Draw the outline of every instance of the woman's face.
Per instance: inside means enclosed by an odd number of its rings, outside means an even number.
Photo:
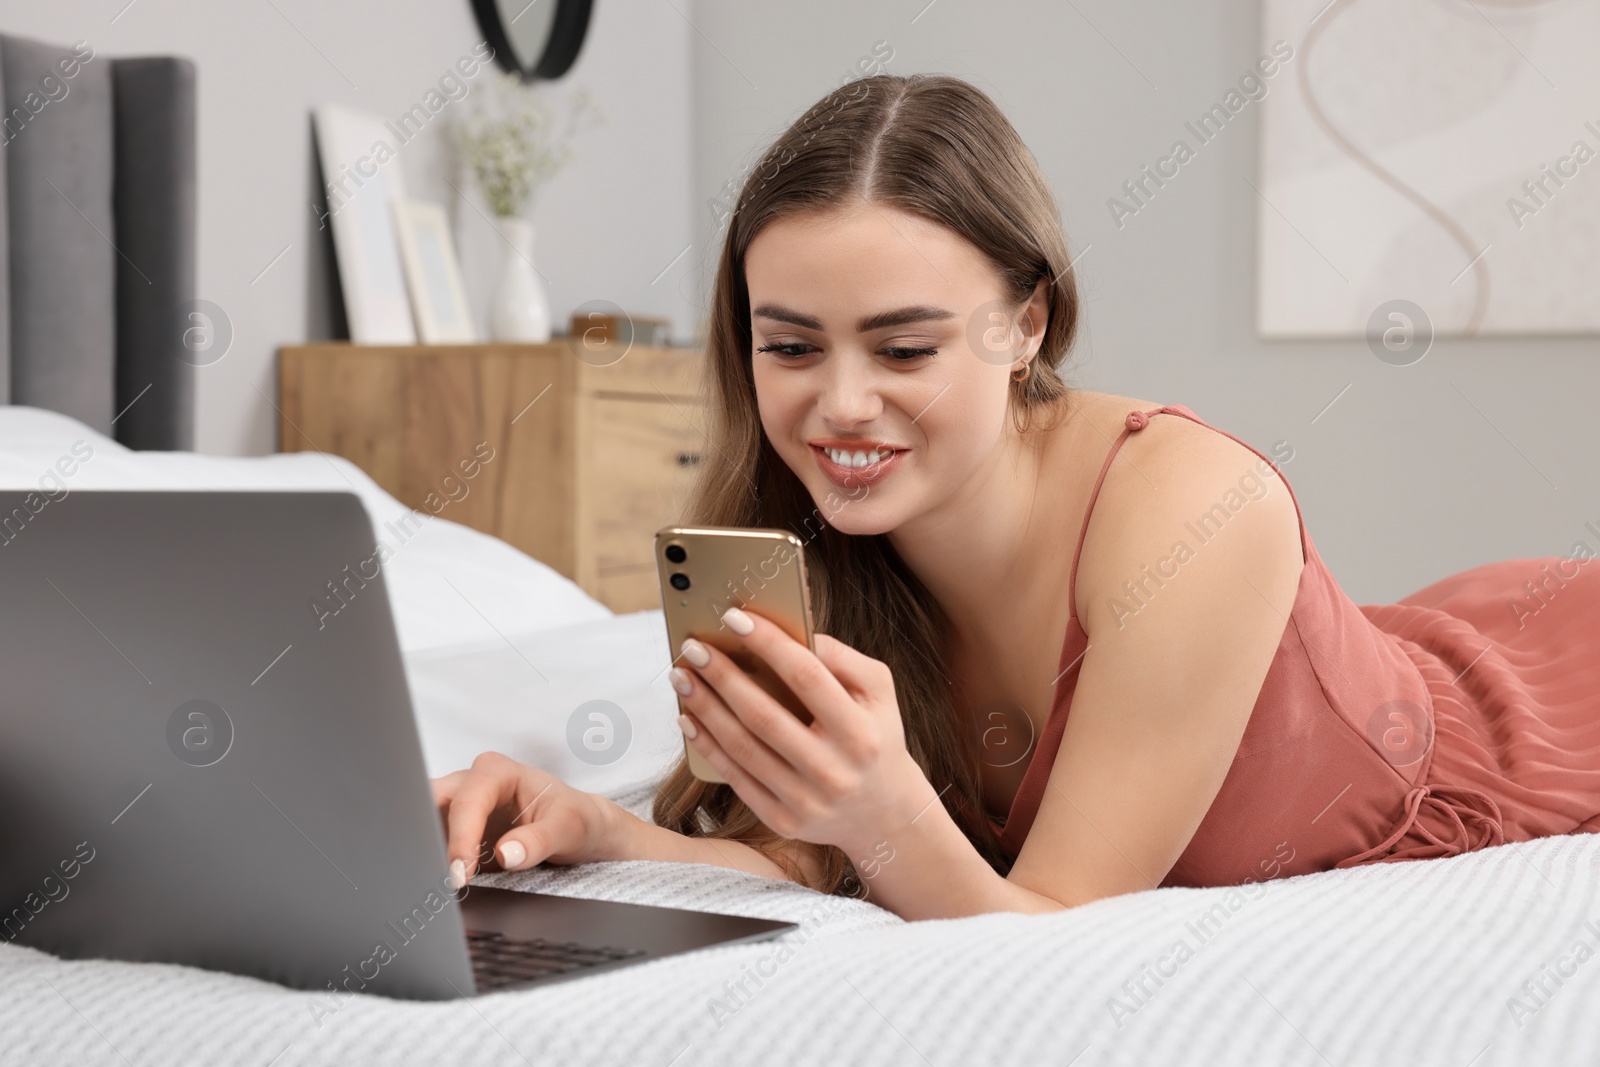
[[[746,253],[746,274],[752,312],[753,372],[761,423],[773,447],[808,489],[823,520],[848,535],[886,533],[959,497],[988,478],[1016,435],[1007,416],[1009,373],[1036,352],[1045,326],[1047,299],[1043,281],[1021,313],[1005,300],[999,274],[971,243],[943,226],[892,207],[864,203],[843,212],[782,217],[764,227]]]

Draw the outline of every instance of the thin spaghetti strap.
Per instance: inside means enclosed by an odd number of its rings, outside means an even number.
[[[1078,618],[1075,595],[1076,577],[1086,532],[1102,485],[1112,462],[1130,433],[1143,429],[1148,424],[1149,416],[1171,410],[1165,406],[1146,412],[1136,410],[1129,412],[1124,421],[1124,428],[1112,445],[1103,463],[1091,492],[1081,525],[1071,567],[1068,586],[1070,618]]]
[[[1076,577],[1088,526],[1100,491],[1111,464],[1128,435],[1144,428],[1152,416],[1164,413],[1178,415],[1224,436],[1243,446],[1271,466],[1288,491],[1296,511],[1301,543],[1303,564],[1309,562],[1304,521],[1297,498],[1276,464],[1262,453],[1236,436],[1207,423],[1182,405],[1167,405],[1147,411],[1132,410],[1126,416],[1123,430],[1111,447],[1103,463],[1091,493],[1083,518],[1072,562],[1068,589],[1071,618],[1078,618],[1076,607]]]
[[[1288,491],[1296,511],[1301,541],[1303,563],[1309,562],[1309,554],[1306,548],[1306,531],[1301,510],[1292,488],[1282,474],[1278,464],[1249,444],[1236,436],[1207,423],[1183,405],[1169,405],[1159,410],[1182,416],[1206,428],[1227,437],[1250,451],[1270,466]]]

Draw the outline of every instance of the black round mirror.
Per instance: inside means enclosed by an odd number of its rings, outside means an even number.
[[[592,0],[471,0],[476,19],[487,43],[494,49],[496,62],[503,70],[520,75],[524,81],[559,78],[569,70],[581,49],[590,17]]]

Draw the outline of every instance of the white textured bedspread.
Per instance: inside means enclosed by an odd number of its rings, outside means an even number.
[[[349,995],[330,1015],[324,998],[253,980],[174,966],[62,961],[29,949],[0,945],[0,1062],[8,1064],[437,1064],[512,1065],[885,1064],[954,1067],[976,1064],[1209,1065],[1473,1067],[1600,1064],[1600,834],[1514,844],[1450,859],[1382,865],[1270,882],[1249,899],[1231,890],[1161,889],[1044,916],[998,915],[908,924],[868,903],[823,896],[797,886],[711,866],[631,861],[485,877],[482,884],[799,921],[802,927],[773,942],[706,950],[546,987],[448,1003],[420,1004]],[[623,798],[638,811],[645,795]]]

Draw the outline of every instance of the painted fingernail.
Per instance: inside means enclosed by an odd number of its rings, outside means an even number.
[[[723,622],[736,633],[742,636],[751,634],[755,627],[752,618],[738,608],[734,607],[726,610],[721,617]]]
[[[510,841],[502,844],[499,849],[499,857],[501,865],[508,870],[520,867],[527,858],[526,850],[523,845],[515,841]]]
[[[681,695],[686,696],[691,695],[693,691],[693,684],[688,674],[680,668],[675,667],[668,671],[668,676],[674,689]]]
[[[464,860],[456,859],[451,862],[449,869],[449,884],[453,890],[458,890],[467,884]]]
[[[706,667],[710,662],[709,653],[703,644],[693,638],[686,638],[682,644],[681,649],[683,655],[694,667]]]
[[[686,716],[680,714],[678,717],[678,723],[682,732],[688,739],[692,740],[697,737],[698,731],[693,722]]]

